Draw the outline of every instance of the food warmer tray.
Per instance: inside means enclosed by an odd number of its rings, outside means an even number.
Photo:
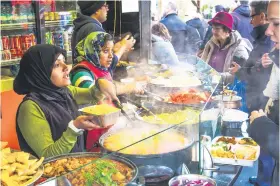
[[[258,160],[260,153],[260,147],[259,145],[255,146],[249,145],[245,145],[248,146],[253,147],[257,150],[255,159],[251,160],[246,160],[229,158],[225,158],[213,157],[212,155],[213,162],[219,164],[237,165],[243,166],[247,166],[252,167],[255,161]],[[232,136],[217,136],[217,137],[213,139],[211,145],[210,149],[210,153],[211,155],[211,151],[212,145],[216,143],[219,138],[224,137],[228,138],[232,138]],[[245,137],[237,137],[235,138],[237,142],[243,138]],[[236,144],[236,146],[243,146],[240,144]]]
[[[73,153],[65,154],[48,158],[43,162],[44,165],[51,162],[61,159],[68,158],[74,158],[91,157],[96,157],[104,159],[109,159],[117,161],[123,163],[128,166],[133,170],[133,174],[131,182],[135,181],[137,177],[138,173],[138,169],[136,165],[131,161],[128,159],[121,156],[116,155],[112,155],[104,153],[83,152],[82,152],[77,152],[79,153]]]
[[[37,171],[33,176],[33,177],[26,182],[28,186],[33,186],[36,181],[42,176],[44,172],[44,168],[43,164],[41,164],[38,169]],[[35,159],[39,160],[38,158],[31,154],[30,153],[30,158],[28,159]],[[11,152],[21,152],[21,151],[13,149],[11,149]]]

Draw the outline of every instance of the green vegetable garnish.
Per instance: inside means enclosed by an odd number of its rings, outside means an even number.
[[[98,160],[93,163],[94,167],[91,171],[85,173],[84,176],[86,180],[86,186],[92,186],[94,182],[100,185],[117,186],[117,184],[116,182],[112,180],[112,175],[118,172],[118,170],[113,163],[103,160]]]

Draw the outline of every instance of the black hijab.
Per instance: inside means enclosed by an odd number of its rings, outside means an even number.
[[[57,87],[52,83],[50,78],[52,72],[53,66],[59,54],[63,54],[66,59],[66,54],[65,50],[55,46],[46,44],[40,44],[42,45],[37,45],[30,48],[23,56],[20,62],[20,69],[18,74],[14,82],[14,91],[19,94],[27,94],[31,92],[42,93],[46,94],[55,98],[63,97],[63,93],[65,93],[65,88],[61,88]]]
[[[37,104],[43,112],[49,124],[51,131],[53,140],[56,141],[62,136],[63,132],[67,130],[69,122],[77,118],[80,114],[78,111],[78,107],[70,92],[67,87],[60,88],[55,86],[50,79],[53,67],[57,57],[62,54],[66,57],[65,51],[58,47],[51,45],[42,44],[31,47],[24,55],[20,63],[20,70],[14,82],[14,91],[19,94],[27,94],[24,98],[21,104],[28,100],[31,100]],[[18,138],[21,149],[36,156],[36,154],[25,140],[18,126],[18,120],[15,121],[17,122],[16,129]],[[83,136],[79,136],[76,143],[71,151],[72,152],[81,152],[84,148]],[[19,108],[16,116],[18,117]]]

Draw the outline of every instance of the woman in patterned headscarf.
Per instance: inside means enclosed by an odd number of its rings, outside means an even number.
[[[93,32],[84,39],[78,43],[76,47],[76,51],[77,57],[74,62],[75,65],[71,72],[70,77],[72,85],[85,88],[93,86],[95,84],[95,80],[99,78],[103,78],[112,81],[113,72],[117,64],[117,60],[115,60],[113,53],[114,44],[113,39],[111,35],[104,32]],[[118,94],[130,93],[139,91],[139,89],[136,89],[136,83],[126,84],[115,83]]]
[[[112,75],[118,61],[114,59],[113,51],[114,45],[112,36],[104,32],[93,32],[84,39],[78,43],[76,47],[76,51],[77,57],[74,62],[74,67],[71,72],[70,77],[72,85],[80,87],[86,88],[90,87],[94,85],[96,80],[100,78],[103,78],[113,82]],[[138,92],[142,90],[136,87],[136,83],[123,84],[114,82],[116,88],[116,92],[119,96],[119,94]],[[88,149],[92,149],[92,147],[98,140],[101,135],[107,131],[106,129],[98,129],[88,132],[86,147]]]

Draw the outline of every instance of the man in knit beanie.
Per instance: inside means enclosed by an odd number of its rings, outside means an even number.
[[[76,58],[75,48],[77,44],[78,43],[92,32],[107,32],[103,29],[102,25],[107,19],[107,14],[109,10],[109,7],[106,1],[92,0],[94,1],[84,1],[78,0],[77,4],[79,5],[80,11],[77,16],[77,20],[76,18],[73,23],[74,25],[74,29],[72,37],[71,46],[72,44],[72,59],[74,63]],[[124,52],[132,49],[132,48],[135,43],[135,40],[132,36],[129,40],[127,36],[122,40],[121,44],[116,42],[115,46],[119,48],[114,48],[115,54],[113,60],[114,61],[118,61]]]

